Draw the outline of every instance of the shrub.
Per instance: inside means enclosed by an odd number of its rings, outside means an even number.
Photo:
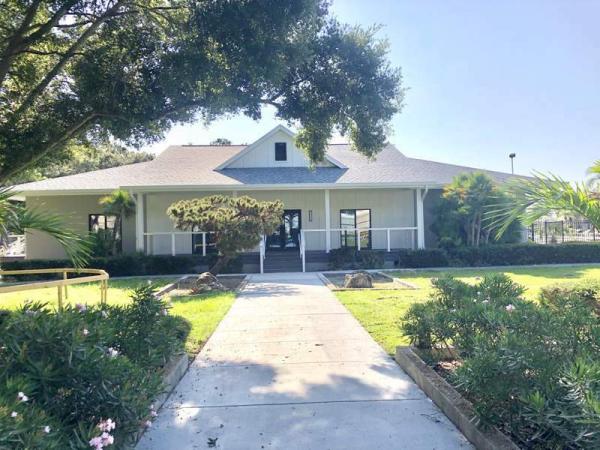
[[[342,248],[331,250],[329,254],[329,265],[332,270],[353,269],[373,269],[382,268],[384,264],[385,252],[376,250],[364,249],[359,251],[351,247],[342,247]]]
[[[544,264],[569,263],[581,263],[600,262],[600,244],[584,243],[579,244],[575,243],[571,244],[547,245],[527,243],[522,244],[490,245],[476,248],[470,247],[458,247],[447,251],[452,266],[490,266]]]
[[[329,253],[329,263],[330,269],[336,270],[347,269],[352,269],[356,268],[356,257],[357,252],[354,248],[346,247],[342,247],[338,249],[332,249]]]
[[[181,324],[182,319],[168,315],[169,307],[166,302],[153,296],[154,287],[146,285],[135,289],[131,296],[132,304],[126,307],[114,308],[108,311],[111,325],[111,346],[117,348],[132,361],[143,367],[159,368],[163,366],[172,354],[182,350],[181,342],[187,334],[184,330],[186,324]],[[148,345],[150,341],[152,345]]]
[[[8,315],[0,324],[0,341],[4,344],[0,356],[0,448],[5,442],[9,448],[89,448],[88,440],[102,433],[97,426],[101,420],[110,418],[118,425],[112,433],[118,449],[150,414],[149,405],[161,389],[160,373],[157,369],[174,353],[182,349],[180,326],[170,317],[161,313],[167,305],[154,298],[149,287],[135,290],[132,304],[122,307],[67,307],[61,311],[53,312],[43,304],[31,303]],[[24,401],[18,393],[23,393],[27,397]],[[16,417],[10,415],[14,410]]]
[[[420,249],[416,250],[402,250],[399,252],[398,267],[408,268],[445,267],[449,265],[448,256],[444,250],[440,249]]]
[[[210,254],[205,257],[197,255],[177,255],[179,256],[131,254],[112,257],[96,257],[89,260],[87,267],[106,270],[111,277],[126,276],[162,275],[190,273],[196,273],[207,268],[216,261],[217,255]],[[17,260],[2,262],[2,269],[7,270],[38,269],[49,268],[72,267],[72,263],[67,260]],[[241,258],[231,259],[222,272],[226,273],[242,273],[243,263]],[[48,279],[49,275],[30,275],[26,276],[12,277],[20,281],[31,280]]]
[[[493,423],[511,434],[519,445],[526,448],[597,448],[600,444],[600,325],[596,310],[597,305],[590,301],[589,287],[554,288],[543,293],[541,303],[528,302],[522,298],[523,289],[504,275],[485,276],[477,285],[469,285],[451,278],[442,278],[434,281],[435,293],[427,303],[412,305],[404,319],[403,329],[413,343],[422,347],[456,346],[461,362],[449,380],[472,401],[479,418],[486,423]]]
[[[384,263],[385,255],[383,251],[371,250],[364,249],[358,252],[358,256],[357,261],[359,269],[378,269],[383,267]]]

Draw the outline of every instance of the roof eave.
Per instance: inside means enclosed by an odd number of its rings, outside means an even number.
[[[150,185],[144,186],[122,186],[123,189],[139,192],[163,192],[186,191],[241,191],[264,190],[308,190],[331,189],[374,189],[378,188],[431,189],[436,189],[441,188],[446,184],[432,181],[433,182],[413,183],[303,183],[281,184],[239,184],[217,185],[174,185],[154,186]]]

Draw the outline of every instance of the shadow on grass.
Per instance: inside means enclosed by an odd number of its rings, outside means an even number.
[[[214,291],[212,292],[207,292],[199,294],[191,295],[173,296],[168,298],[173,304],[178,303],[200,302],[218,298],[224,295],[233,295],[234,291]]]

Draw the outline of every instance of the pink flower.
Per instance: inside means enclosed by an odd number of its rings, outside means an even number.
[[[112,358],[113,358],[119,355],[119,354],[118,350],[114,349],[113,347],[109,347],[107,351],[107,354]]]
[[[514,305],[510,304],[505,307],[506,311],[510,312],[509,313],[513,312],[516,308]]]
[[[144,423],[145,426],[147,427],[151,427],[152,425],[152,421],[148,420],[147,419]]]
[[[50,426],[44,426],[43,428],[43,432],[47,434],[48,434],[52,431],[51,430]]]
[[[19,415],[18,414],[16,411],[12,411],[11,413],[11,417],[14,418],[15,418]]]
[[[106,432],[110,432],[110,431],[115,429],[116,427],[116,423],[109,418],[104,421],[101,421],[97,426],[101,431]]]
[[[104,446],[102,440],[103,439],[99,436],[96,436],[89,441],[89,445],[95,449],[96,450],[102,450]]]
[[[24,392],[19,392],[17,396],[20,401],[23,402],[27,402],[29,400],[28,396],[23,393]]]
[[[75,306],[77,310],[81,313],[86,312],[87,310],[87,306],[85,304],[77,303]]]
[[[152,417],[157,417],[158,415],[158,413],[154,410],[152,410],[150,414],[151,414]]]
[[[101,436],[102,442],[104,446],[112,445],[114,442],[114,437],[108,433],[107,432],[103,432]]]
[[[84,328],[82,332],[83,336],[88,336],[89,334],[89,330],[85,328]]]

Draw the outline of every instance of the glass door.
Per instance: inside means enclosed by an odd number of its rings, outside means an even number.
[[[351,247],[358,248],[358,240],[360,240],[360,249],[371,249],[371,231],[368,229],[371,228],[371,209],[342,209],[340,213],[341,243],[342,247]]]
[[[267,239],[267,247],[271,249],[295,249],[299,248],[299,238],[301,227],[301,210],[297,209],[292,210],[284,210],[282,218],[282,222],[277,231]]]

